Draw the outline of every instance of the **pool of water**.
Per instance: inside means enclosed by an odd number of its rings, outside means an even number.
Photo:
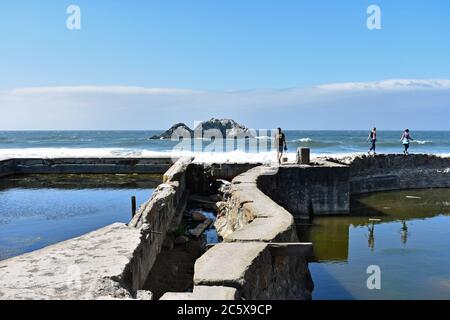
[[[297,227],[301,241],[311,241],[314,245],[314,255],[310,267],[315,286],[312,299],[450,299],[450,189],[430,189],[376,193],[352,199],[352,214],[348,217],[320,217],[313,220],[312,225],[304,224]],[[367,281],[372,273],[368,274],[366,269],[372,265],[379,266],[381,289],[368,290]]]
[[[153,175],[28,175],[8,177],[0,179],[0,260],[15,256],[84,234],[115,222],[127,223],[131,218],[131,196],[136,196],[138,206],[146,201],[151,195],[154,189],[161,182],[161,177]]]

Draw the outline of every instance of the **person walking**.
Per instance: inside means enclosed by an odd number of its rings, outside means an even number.
[[[282,131],[281,128],[278,128],[278,132],[275,136],[275,140],[274,142],[276,146],[277,150],[277,155],[278,163],[281,164],[281,160],[283,155],[283,152],[287,150],[287,146],[286,142],[285,135]]]
[[[414,141],[415,140],[411,137],[409,129],[405,129],[400,140],[401,140],[402,143],[404,148],[404,152],[403,150],[404,155],[408,155],[409,154],[408,151],[410,143],[410,141]]]
[[[372,151],[373,151],[373,154],[376,155],[376,148],[377,134],[375,126],[370,132],[368,137],[367,140],[367,141],[371,141],[371,147],[368,152],[369,156]]]

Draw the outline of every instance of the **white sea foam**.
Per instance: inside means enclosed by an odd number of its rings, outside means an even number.
[[[302,142],[306,143],[305,142],[307,143],[312,142],[312,139],[308,137],[307,138],[303,138],[292,140],[294,142]]]
[[[22,149],[0,149],[0,159],[17,158],[64,158],[77,157],[81,158],[98,157],[108,158],[109,157],[135,157],[140,158],[163,157],[179,158],[180,157],[195,157],[194,162],[201,163],[247,163],[272,163],[276,161],[276,151],[271,151],[256,153],[248,153],[243,151],[221,152],[201,152],[181,151],[177,150],[171,151],[157,151],[144,149],[138,150],[119,148],[24,148]],[[349,152],[345,153],[312,153],[311,158],[323,157],[342,158],[352,156],[364,155],[364,152]],[[283,155],[291,162],[296,160],[296,152],[288,152]],[[450,152],[436,155],[444,157],[450,157]]]
[[[426,140],[414,140],[412,141],[420,145],[424,145],[426,144],[433,143],[432,141]]]
[[[171,151],[138,150],[119,148],[24,148],[22,149],[0,149],[0,159],[15,158],[52,158],[75,157],[87,158],[90,157],[172,157],[196,157],[196,161],[203,162],[217,161],[224,162],[256,162],[269,161],[270,158],[275,157],[275,152],[247,153],[242,151],[224,152],[196,152],[175,150]]]
[[[137,150],[118,148],[26,148],[22,149],[0,149],[0,159],[17,158],[53,158],[76,157],[84,158],[95,157],[102,157],[106,158],[111,157],[170,157],[174,158],[185,157],[195,157],[195,162],[205,163],[206,162],[239,162],[262,163],[269,163],[276,160],[276,152],[272,151],[256,153],[247,153],[243,151],[221,152],[200,152],[182,151],[178,150],[170,151]],[[296,153],[286,153],[285,155],[291,161],[295,160]]]

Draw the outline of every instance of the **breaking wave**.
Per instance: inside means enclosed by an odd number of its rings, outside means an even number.
[[[155,151],[146,149],[140,150],[136,150],[120,148],[26,148],[24,149],[0,149],[0,159],[17,158],[53,158],[76,157],[82,158],[97,157],[131,157],[141,158],[162,157],[174,158],[185,157],[195,157],[194,162],[203,163],[210,163],[214,162],[221,163],[232,162],[243,163],[271,163],[276,161],[276,151],[252,152],[247,152],[239,150],[227,152],[198,152],[174,150],[175,151]],[[312,152],[312,157],[331,157],[338,158],[366,154],[363,152],[335,152],[325,153],[321,152],[317,153]],[[296,157],[296,152],[287,152],[285,155],[289,161],[295,161]],[[441,156],[450,156],[450,153],[442,153]]]
[[[292,140],[292,142],[296,142],[309,143],[313,141],[311,138],[307,137],[308,138],[304,138],[296,139]]]

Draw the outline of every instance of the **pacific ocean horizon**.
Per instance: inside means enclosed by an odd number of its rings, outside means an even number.
[[[244,161],[249,160],[264,161],[272,158],[274,150],[271,145],[272,138],[270,132],[263,133],[253,142],[258,148],[253,148],[244,143],[234,145],[227,143],[222,147],[217,148],[217,143],[213,148],[210,140],[192,141],[190,146],[185,144],[181,149],[179,141],[148,139],[153,135],[161,133],[163,130],[131,131],[116,131],[0,131],[0,158],[29,157],[125,157],[133,156],[142,157],[185,155],[210,154],[215,153],[217,157],[235,161]],[[288,147],[288,158],[294,157],[297,147],[310,147],[313,156],[327,155],[332,156],[352,155],[367,152],[370,146],[366,139],[370,130],[346,131],[339,131],[285,130]],[[413,153],[428,153],[444,155],[450,154],[450,131],[433,131],[411,131],[414,140],[409,150]],[[400,138],[402,131],[378,131],[377,153],[402,153]]]

